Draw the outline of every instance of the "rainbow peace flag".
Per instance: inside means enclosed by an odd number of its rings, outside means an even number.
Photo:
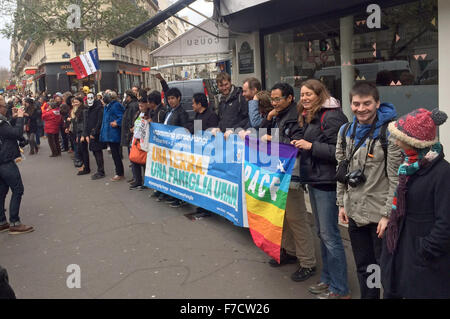
[[[246,142],[244,169],[244,177],[247,211],[248,225],[255,244],[267,254],[279,262],[280,258],[281,245],[284,217],[287,197],[291,176],[298,150],[294,147],[287,144],[269,143],[262,142],[255,138],[247,137]]]

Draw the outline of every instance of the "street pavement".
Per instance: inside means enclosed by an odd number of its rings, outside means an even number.
[[[289,277],[296,269],[295,264],[272,269],[268,263],[269,257],[254,245],[248,229],[238,227],[218,215],[193,221],[184,215],[195,211],[195,207],[189,205],[176,209],[149,197],[152,191],[129,191],[127,181],[111,182],[114,171],[111,155],[104,151],[107,178],[91,181],[90,175],[78,176],[68,153],[63,153],[62,157],[49,158],[50,151],[46,139],[41,139],[41,148],[38,155],[28,156],[28,146],[25,151],[26,158],[19,164],[25,188],[20,215],[23,223],[35,227],[35,232],[16,236],[0,232],[0,264],[7,269],[11,285],[18,298],[67,298],[71,299],[114,298],[185,298],[194,299],[229,298],[314,299],[306,287],[319,281],[320,265],[315,276],[302,283],[293,282]],[[347,256],[349,283],[353,298],[359,298],[355,267],[346,229],[342,229]],[[79,265],[81,272],[81,288],[68,288],[66,281],[73,272],[67,272],[67,267],[73,264]],[[315,234],[317,259],[320,263],[320,251],[318,238]],[[124,160],[127,180],[131,177],[128,160]],[[95,161],[91,155],[91,169],[95,172]],[[9,194],[7,200],[7,209],[9,204]]]

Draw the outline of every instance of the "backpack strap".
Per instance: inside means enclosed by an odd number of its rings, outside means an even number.
[[[330,110],[325,110],[322,115],[320,121],[320,125],[321,131],[324,131],[323,123],[325,116],[325,114]]]
[[[344,153],[344,158],[346,155],[346,146],[347,148],[346,137],[347,133],[352,123],[353,122],[347,122],[345,125],[343,130],[341,134],[341,147]]]

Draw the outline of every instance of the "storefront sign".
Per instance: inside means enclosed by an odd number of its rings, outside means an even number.
[[[61,65],[60,69],[61,68],[63,70],[73,70],[72,65],[68,64],[66,65]]]
[[[253,51],[248,43],[249,42],[244,42],[241,46],[240,50],[238,54],[239,66],[239,74],[245,74],[254,73],[254,58]]]

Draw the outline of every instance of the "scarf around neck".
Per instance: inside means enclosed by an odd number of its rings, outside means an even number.
[[[400,165],[398,172],[399,178],[399,183],[395,192],[392,206],[392,210],[387,228],[387,247],[390,253],[394,253],[397,245],[399,234],[399,226],[406,212],[406,203],[407,185],[409,178],[415,174],[421,169],[426,167],[436,158],[442,153],[442,145],[438,142],[430,148],[402,151],[405,156],[404,163]]]

